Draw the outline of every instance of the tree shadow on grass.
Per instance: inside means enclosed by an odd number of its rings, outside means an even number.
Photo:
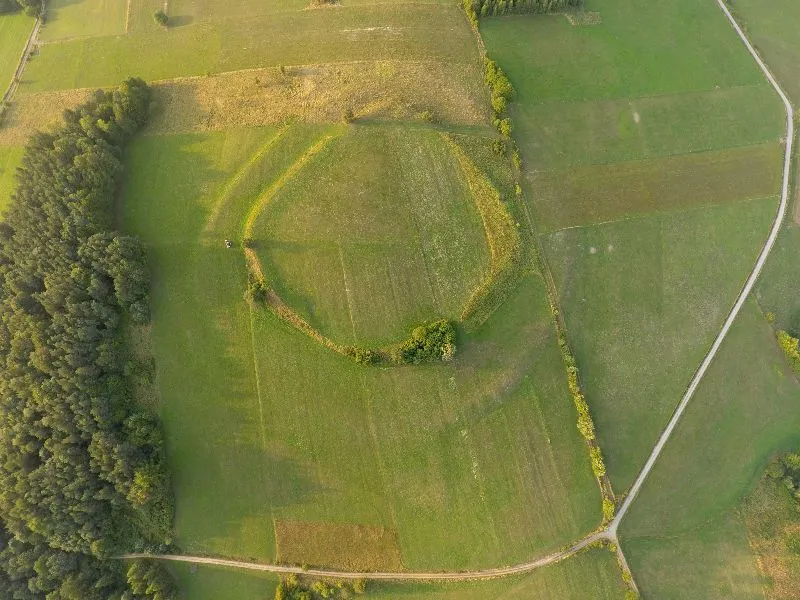
[[[175,16],[169,16],[169,28],[176,28],[186,26],[192,23],[194,19],[194,17],[190,15],[179,15]]]

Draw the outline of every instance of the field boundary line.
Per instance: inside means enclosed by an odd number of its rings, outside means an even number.
[[[42,21],[39,15],[35,21],[25,46],[19,60],[18,64],[11,81],[2,98],[2,104],[4,105],[9,102],[11,98],[19,86],[21,78],[30,55],[37,41],[39,31]]]
[[[685,393],[614,518],[608,528],[609,535],[616,537],[619,524],[636,498],[667,442],[672,435],[678,423],[715,356],[756,283],[771,252],[782,226],[787,211],[792,165],[794,134],[794,111],[788,97],[726,5],[724,0],[715,0],[757,64],[784,104],[787,125],[782,187],[779,207],[768,236],[754,266],[721,329],[704,359],[692,378]]]

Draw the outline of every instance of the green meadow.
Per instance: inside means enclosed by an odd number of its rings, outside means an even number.
[[[154,284],[154,346],[161,411],[175,474],[178,544],[187,551],[266,560],[301,554],[318,556],[320,564],[352,566],[349,549],[366,529],[396,541],[385,557],[372,557],[380,566],[399,553],[406,568],[454,569],[517,562],[580,537],[598,525],[600,497],[579,435],[541,279],[531,272],[481,330],[461,338],[459,356],[447,365],[392,368],[365,367],[332,352],[262,308],[245,303],[246,265],[240,249],[225,249],[224,238],[237,238],[254,204],[278,182],[283,196],[275,198],[277,212],[302,209],[276,232],[304,232],[303,211],[324,209],[322,201],[347,203],[369,231],[387,227],[368,202],[381,202],[369,174],[353,177],[348,195],[343,176],[361,156],[354,142],[372,137],[376,153],[386,135],[406,140],[405,152],[434,152],[440,142],[436,132],[333,126],[295,125],[284,131],[270,129],[142,138],[132,147],[121,205],[124,229],[141,236],[151,249]],[[391,314],[395,300],[382,277],[353,277],[345,287],[340,265],[320,265],[315,307],[347,294],[374,299],[376,315]],[[287,180],[298,158],[324,136],[334,136],[357,154],[338,153],[338,168],[317,173],[312,160]],[[394,185],[404,186],[414,201],[432,202],[443,183],[420,168],[410,181],[393,168],[382,173]],[[472,220],[457,173],[445,158],[440,169],[452,179],[452,201]],[[413,222],[414,205],[395,215],[410,236],[432,235]],[[314,235],[336,226],[356,227],[351,223],[333,223],[336,213],[315,222]],[[413,270],[393,285],[419,285],[426,273]],[[439,248],[454,255],[475,249],[466,241]],[[291,524],[308,535],[283,540],[278,533]],[[277,268],[279,285],[301,287],[302,278],[288,278]],[[265,245],[273,229],[266,227],[255,243]],[[471,233],[478,242],[483,234],[478,226]],[[384,323],[379,320],[372,336],[379,336]]]
[[[531,210],[559,288],[569,338],[572,342],[615,490],[623,494],[638,472],[740,289],[768,232],[779,193],[783,120],[780,103],[715,4],[685,0],[665,4],[631,0],[588,0],[584,9],[600,14],[598,25],[572,25],[564,16],[519,16],[485,19],[480,26],[490,55],[506,70],[518,96],[510,110],[521,151]]]

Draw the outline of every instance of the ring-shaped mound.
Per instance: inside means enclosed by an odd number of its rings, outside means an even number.
[[[471,300],[497,271],[496,251],[485,211],[476,199],[475,175],[450,139],[433,129],[371,125],[350,127],[339,137],[322,139],[299,158],[267,200],[256,205],[245,234],[253,241],[253,252],[268,283],[278,296],[314,329],[338,344],[369,348],[393,343],[405,338],[415,325],[441,318],[459,322]]]

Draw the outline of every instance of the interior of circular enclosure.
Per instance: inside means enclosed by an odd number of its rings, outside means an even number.
[[[482,221],[458,162],[439,133],[430,129],[372,125],[348,127],[344,135],[334,138],[278,191],[257,217],[253,231],[256,252],[269,283],[283,299],[320,332],[339,343],[366,346],[395,342],[406,337],[411,329],[421,323],[444,317],[457,321],[471,292],[490,272],[490,254]]]

